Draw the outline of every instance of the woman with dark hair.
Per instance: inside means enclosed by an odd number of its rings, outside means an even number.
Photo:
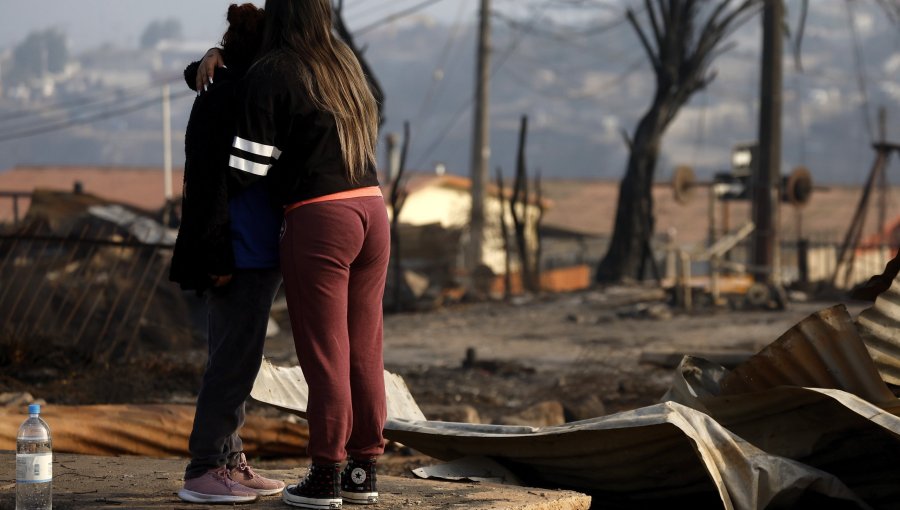
[[[376,174],[375,159],[378,119],[377,106],[358,61],[348,46],[332,34],[332,14],[330,0],[267,0],[262,55],[243,80],[245,104],[231,151],[231,167],[243,173],[245,183],[266,176],[272,195],[284,209],[285,223],[280,249],[280,259],[297,356],[310,390],[307,411],[310,433],[308,452],[313,462],[304,480],[285,489],[282,497],[289,505],[315,509],[341,508],[342,501],[366,504],[376,503],[375,462],[385,447],[382,431],[386,415],[382,347],[382,300],[389,255],[389,225]],[[342,472],[340,463],[348,461]]]
[[[229,166],[230,152],[242,103],[238,96],[239,80],[251,65],[260,48],[264,18],[263,10],[248,3],[229,7],[227,17],[229,27],[223,38],[223,56],[227,67],[219,70],[213,83],[194,102],[185,135],[186,160],[182,207],[182,221],[173,254],[170,277],[185,289],[193,289],[207,297],[209,355],[198,398],[189,447],[192,458],[186,469],[184,487],[177,493],[182,500],[195,503],[237,503],[253,501],[260,495],[272,495],[281,492],[285,483],[260,476],[247,463],[238,432],[244,422],[244,405],[260,367],[271,305],[281,282],[278,260],[278,235],[281,222],[281,212],[271,206],[263,182],[243,189],[229,173],[240,173]],[[184,71],[188,85],[193,87],[199,63],[194,63]]]

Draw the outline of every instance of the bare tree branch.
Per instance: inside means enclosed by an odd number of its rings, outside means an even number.
[[[626,12],[627,17],[632,26],[637,33],[643,47],[654,68],[658,71],[663,68],[655,51],[651,45],[646,35],[637,20],[633,10],[629,8]]]
[[[644,0],[645,8],[648,13],[648,18],[649,16],[651,26],[654,34],[654,38],[657,43],[657,47],[661,47],[663,43],[663,37],[660,28],[660,23],[658,22],[656,14],[653,7],[652,0]]]
[[[877,0],[879,4],[889,17],[893,23],[897,23],[900,19],[900,1],[896,0]]]
[[[626,9],[626,15],[653,67],[657,84],[652,102],[631,135],[622,135],[631,150],[625,177],[621,183],[614,230],[606,255],[597,267],[596,278],[600,282],[618,281],[628,278],[640,279],[648,256],[653,227],[653,206],[652,185],[664,133],[675,119],[680,110],[696,92],[708,86],[717,76],[709,70],[715,58],[731,46],[724,41],[733,31],[756,13],[766,0],[643,0],[647,12],[646,19],[640,19],[632,9]],[[656,47],[651,43],[648,32],[655,37]]]

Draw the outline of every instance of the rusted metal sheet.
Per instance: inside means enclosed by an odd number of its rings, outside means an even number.
[[[900,455],[900,418],[857,396],[840,390],[783,386],[763,389],[741,394],[722,395],[721,383],[728,372],[723,367],[699,358],[685,357],[667,398],[704,412],[730,431],[770,454],[795,460],[830,473],[840,479],[856,494],[874,508],[893,508],[900,497],[900,467],[896,460]]]
[[[790,386],[839,389],[851,393],[880,406],[897,407],[897,399],[887,387],[860,337],[849,313],[844,305],[836,305],[808,316],[754,356],[737,367],[722,379],[721,386],[721,395],[738,394],[784,386]]]
[[[704,414],[674,401],[604,417],[558,426],[540,428],[424,421],[410,416],[422,415],[401,379],[391,376],[386,378],[390,417],[385,427],[385,436],[439,459],[450,460],[471,456],[487,456],[525,477],[526,483],[539,486],[570,487],[592,492],[595,498],[621,506],[637,508],[682,502],[701,507],[722,507],[728,509],[762,509],[774,501],[789,505],[809,492],[850,503],[850,507],[867,508],[839,479],[815,468],[764,452],[726,429]],[[298,368],[282,369],[265,363],[251,395],[256,399],[301,416],[305,416],[307,389]]]
[[[55,452],[76,453],[91,455],[137,455],[149,457],[189,457],[188,445],[194,414],[194,405],[107,405],[73,406],[45,405],[40,413],[50,426],[53,434],[53,448]],[[241,433],[244,451],[251,457],[296,456],[305,455],[308,438],[308,429],[305,423],[294,423],[283,420],[249,415]],[[0,408],[0,450],[15,450],[17,428],[25,418],[20,407],[14,413],[11,408]]]
[[[888,389],[845,306],[838,305],[811,315],[731,372],[709,361],[685,357],[664,403],[622,413],[553,427],[535,428],[390,419],[384,435],[441,460],[452,460],[476,456],[491,458],[532,484],[591,491],[597,501],[626,506],[677,506],[685,501],[702,508],[720,505],[725,508],[755,509],[811,505],[822,496],[856,508],[896,508],[900,492],[900,423],[898,399]],[[254,397],[300,415],[305,411],[305,388],[286,389],[303,382],[280,383],[290,372],[269,371],[268,377],[257,381]],[[404,386],[389,388],[389,400],[415,405]],[[395,417],[406,412],[394,410]]]
[[[894,385],[900,385],[900,284],[896,278],[889,289],[878,296],[874,305],[860,314],[856,320],[860,335],[868,350],[881,376],[885,381]]]
[[[560,426],[541,428],[472,425],[438,422],[390,422],[384,432],[391,438],[437,458],[452,459],[473,455],[483,455],[528,476],[527,482],[550,487],[573,487],[593,493],[595,503],[622,505],[641,508],[686,504],[707,508],[715,507],[714,499],[725,509],[764,509],[774,501],[790,506],[800,500],[807,491],[838,500],[851,507],[868,508],[839,479],[817,469],[762,451],[718,424],[708,416],[673,401],[636,410]]]
[[[767,347],[731,372],[707,360],[685,357],[667,397],[708,414],[727,429],[769,453],[793,459],[836,475],[873,508],[896,508],[900,492],[900,468],[896,461],[900,454],[900,403],[888,388],[845,307],[838,305],[813,314],[799,323]]]

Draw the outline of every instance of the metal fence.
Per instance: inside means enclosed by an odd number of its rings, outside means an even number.
[[[27,356],[34,349],[58,349],[71,355],[81,356],[84,361],[106,363],[131,356],[148,345],[163,347],[174,342],[190,342],[194,335],[189,309],[182,292],[167,281],[171,246],[145,244],[123,236],[114,224],[101,226],[81,224],[65,235],[56,235],[48,231],[0,235],[0,342],[6,344],[6,356],[12,358]]]

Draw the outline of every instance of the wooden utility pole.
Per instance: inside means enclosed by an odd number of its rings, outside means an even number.
[[[164,197],[167,202],[173,198],[172,154],[171,115],[170,85],[166,82],[162,87],[162,101],[164,165]]]
[[[489,71],[491,43],[490,18],[490,0],[480,0],[480,23],[477,53],[476,85],[475,106],[473,118],[473,133],[470,174],[471,180],[471,199],[470,236],[466,264],[470,275],[474,274],[474,270],[482,263],[485,220],[484,206],[488,181],[488,173],[490,153],[489,134],[489,96],[490,76]]]
[[[783,0],[765,0],[763,19],[763,44],[761,77],[758,160],[754,163],[753,192],[753,220],[756,227],[753,246],[753,272],[755,281],[777,283],[778,276],[775,270],[775,256],[777,229],[775,208],[778,203],[773,197],[780,180],[781,148],[782,87],[783,83],[783,35],[784,8]]]
[[[878,228],[879,244],[885,245],[884,235],[887,224],[887,200],[888,188],[887,171],[882,171],[879,177],[879,192],[878,215]],[[881,107],[878,113],[879,135],[879,144],[887,144],[887,112],[885,107]]]

